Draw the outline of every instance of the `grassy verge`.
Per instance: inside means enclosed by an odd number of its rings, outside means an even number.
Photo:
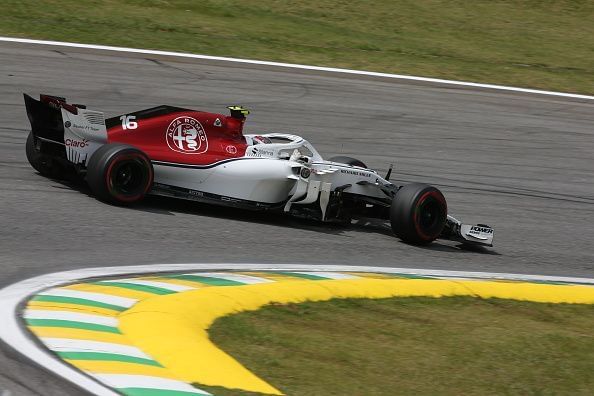
[[[445,395],[526,394],[539,395],[559,394],[584,395],[591,394],[594,384],[594,306],[552,305],[500,300],[485,300],[465,298],[430,299],[426,298],[394,299],[382,300],[335,300],[327,302],[282,306],[270,306],[258,311],[239,314],[219,319],[209,331],[214,342],[272,385],[291,395],[384,395],[388,394]],[[218,395],[250,395],[246,393],[211,388]]]
[[[295,2],[276,0],[206,0],[202,1],[180,0],[3,0],[0,16],[0,34],[5,35],[191,52],[218,55],[360,69],[513,85],[594,94],[594,2],[587,0],[402,0],[395,1],[377,0],[302,0]]]

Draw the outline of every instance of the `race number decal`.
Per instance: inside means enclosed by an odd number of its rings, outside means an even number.
[[[197,120],[191,117],[182,116],[175,119],[169,124],[166,133],[166,138],[169,148],[174,151],[185,154],[201,154],[207,151],[208,147],[208,143],[207,136],[203,127]]]
[[[126,130],[131,129],[135,129],[139,126],[138,125],[136,121],[135,122],[136,116],[126,115],[121,115],[120,119],[122,123],[122,129]]]

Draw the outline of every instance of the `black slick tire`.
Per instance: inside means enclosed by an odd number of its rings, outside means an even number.
[[[336,157],[331,157],[328,161],[340,163],[348,165],[361,167],[363,168],[367,168],[366,164],[359,160],[351,157],[345,156],[334,156]]]
[[[404,186],[398,190],[392,202],[390,212],[390,219],[392,228],[394,232],[399,238],[408,243],[420,245],[428,244],[437,238],[441,233],[446,222],[447,214],[447,205],[444,195],[436,188],[427,184],[415,183]]]
[[[141,201],[152,187],[154,176],[154,171],[149,158],[141,151],[131,146],[120,144],[106,144],[92,154],[87,167],[87,183],[97,198],[106,202],[118,205],[128,205]]]
[[[27,137],[25,150],[27,159],[31,166],[40,174],[45,177],[54,178],[60,178],[59,172],[53,167],[51,159],[47,156],[43,154],[36,148],[35,143],[35,138],[31,131]]]

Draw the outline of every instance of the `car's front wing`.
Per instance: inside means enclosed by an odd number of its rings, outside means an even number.
[[[446,221],[446,224],[440,236],[441,239],[446,239],[458,241],[467,244],[493,246],[494,231],[493,228],[487,225],[483,224],[472,225],[464,224],[448,214]]]

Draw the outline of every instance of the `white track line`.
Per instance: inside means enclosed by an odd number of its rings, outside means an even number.
[[[52,41],[7,37],[0,36],[0,42],[7,42],[40,45],[88,49],[103,51],[172,57],[228,62],[285,68],[318,71],[323,72],[347,74],[414,81],[428,82],[438,84],[470,87],[484,89],[553,96],[587,100],[594,100],[594,96],[540,90],[507,86],[440,79],[415,76],[394,74],[336,68],[286,63],[224,57],[155,50],[98,45],[67,42]]]
[[[153,274],[161,272],[180,272],[232,270],[253,271],[271,270],[276,271],[298,271],[363,272],[396,273],[411,275],[432,276],[451,278],[495,279],[510,280],[564,282],[594,285],[594,279],[588,278],[564,277],[478,272],[448,271],[419,269],[332,265],[254,264],[156,264],[131,266],[89,268],[53,273],[35,277],[7,286],[0,290],[0,324],[0,339],[23,355],[47,369],[94,394],[102,396],[118,396],[115,392],[88,376],[66,364],[38,345],[21,326],[19,317],[22,303],[30,296],[52,287],[96,277],[127,276],[137,274]]]
[[[76,298],[100,302],[124,308],[130,308],[139,300],[130,298],[115,296],[108,294],[90,292],[59,288],[58,288],[45,291],[38,294],[48,296],[63,297]]]
[[[114,280],[106,280],[101,282],[102,284],[117,283],[125,283],[127,284],[145,286],[159,288],[169,290],[175,292],[179,292],[193,290],[197,289],[197,287],[184,286],[175,284],[158,281],[145,280],[135,279],[118,279]]]
[[[73,312],[69,311],[49,310],[26,309],[23,315],[25,319],[40,319],[61,320],[78,322],[91,324],[95,324],[112,327],[118,327],[118,321],[116,318],[107,316]]]
[[[135,346],[128,345],[88,340],[44,337],[40,339],[48,348],[56,352],[93,352],[115,354],[147,359],[153,359]]]
[[[93,374],[93,376],[106,383],[107,383],[116,388],[136,388],[159,389],[183,392],[199,395],[210,395],[210,394],[199,390],[188,384],[175,380],[157,377],[140,375],[114,374]]]

